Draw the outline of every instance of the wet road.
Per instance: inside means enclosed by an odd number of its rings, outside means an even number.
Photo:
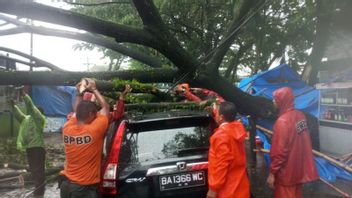
[[[3,198],[31,198],[33,197],[32,192],[35,189],[32,187],[25,187],[27,188],[23,188],[14,190],[0,191],[0,197]],[[59,191],[59,189],[57,189],[57,184],[55,183],[49,183],[51,184],[47,184],[45,193],[44,198],[60,198]]]
[[[257,198],[268,198],[273,196],[272,190],[268,188],[265,184],[266,184],[266,180],[269,172],[264,163],[263,155],[258,153],[257,158],[257,167],[249,169],[249,173],[251,182],[251,187],[253,195]],[[305,198],[332,198],[343,197],[342,195],[333,190],[321,181],[315,181],[317,182],[310,183],[303,186],[303,193]],[[336,183],[333,183],[333,185],[338,186],[342,190],[347,193],[352,194],[352,182],[347,181],[338,179]]]
[[[272,197],[272,192],[266,185],[266,179],[268,174],[268,170],[265,166],[263,156],[262,154],[257,154],[257,162],[255,168],[249,168],[249,174],[251,182],[251,188],[253,195],[257,198],[268,198]],[[331,198],[344,197],[333,190],[325,184],[319,181],[308,184],[306,184],[303,189],[305,198]],[[31,192],[33,191],[33,187],[26,187],[26,188],[10,190],[0,190],[0,198],[26,198],[32,197]],[[59,190],[56,183],[49,183],[46,187],[45,198],[59,198]],[[352,194],[352,183],[344,180],[338,180],[334,184],[347,193]],[[61,136],[56,135],[54,136],[50,136],[51,139],[50,142],[60,144],[61,142]],[[251,157],[247,156],[248,161],[250,167],[251,165],[250,158]],[[247,147],[247,151],[249,150]]]

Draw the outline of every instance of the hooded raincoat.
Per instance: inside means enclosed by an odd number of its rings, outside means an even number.
[[[17,150],[24,151],[29,148],[40,147],[44,147],[44,142],[43,131],[45,126],[46,120],[43,114],[39,110],[33,103],[30,97],[26,94],[23,98],[25,103],[26,109],[27,114],[23,113],[20,108],[16,104],[14,107],[14,116],[20,124],[19,132],[17,138]]]
[[[279,117],[275,123],[273,130],[272,145],[270,153],[271,163],[270,171],[275,177],[275,185],[288,186],[300,185],[300,184],[316,180],[319,178],[313,156],[310,136],[306,120],[303,113],[294,109],[294,96],[292,90],[288,86],[277,90],[273,93],[275,102],[279,109]]]
[[[236,197],[243,198],[249,198],[250,194],[250,186],[246,168],[246,158],[244,144],[246,133],[243,125],[237,121],[233,121],[233,122],[221,124],[215,131],[210,140],[209,158],[208,177],[209,188],[217,193],[217,198],[232,198]]]

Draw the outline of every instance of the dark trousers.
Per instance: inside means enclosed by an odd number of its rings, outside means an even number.
[[[30,148],[26,149],[27,157],[31,174],[32,178],[34,182],[35,186],[34,196],[43,196],[45,191],[45,149],[42,147],[32,147],[34,148]]]
[[[60,176],[62,180],[60,183],[60,197],[63,198],[98,198],[98,192],[97,194],[98,186],[99,185],[82,185],[70,182],[67,178]]]

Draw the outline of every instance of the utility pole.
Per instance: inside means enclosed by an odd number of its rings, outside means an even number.
[[[30,55],[33,56],[33,34],[31,31],[30,36]],[[26,22],[28,25],[32,26],[33,24],[33,20],[31,19],[27,19]],[[34,1],[33,0],[27,0],[29,4],[30,3]],[[34,68],[30,67],[30,71],[33,71],[33,69]],[[32,62],[34,61],[30,60],[31,63],[34,63]]]
[[[83,64],[86,65],[88,73],[90,70],[90,65],[94,65],[93,64],[89,62],[89,57],[87,57],[87,62]]]

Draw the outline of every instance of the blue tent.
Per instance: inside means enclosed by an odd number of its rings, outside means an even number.
[[[39,106],[44,109],[44,114],[47,116],[58,117],[65,117],[68,113],[72,112],[72,105],[75,101],[76,91],[75,87],[69,86],[32,86],[31,91],[31,95],[32,99],[35,104],[35,105]]]
[[[277,89],[284,87],[291,87],[295,96],[295,108],[301,110],[318,118],[319,91],[302,81],[297,73],[286,64],[283,64],[273,69],[259,73],[251,77],[242,80],[239,85],[239,88],[253,95],[262,96],[272,100],[273,96],[272,93]],[[321,158],[315,157],[315,160],[318,171],[320,177],[331,182],[335,182],[336,177],[352,181],[352,174],[340,168]],[[270,144],[266,136],[259,130],[257,130],[257,135],[264,144],[264,149],[270,149]],[[274,122],[273,120],[259,120],[257,123],[266,128],[271,130]],[[270,165],[270,159],[268,154],[263,154],[268,168]],[[249,123],[245,119],[243,123]]]
[[[295,106],[296,108],[311,114],[318,118],[318,109],[319,91],[312,87],[308,85],[300,79],[299,75],[286,64],[283,64],[273,69],[259,73],[251,77],[242,80],[239,85],[239,88],[245,91],[254,95],[258,95],[263,96],[267,98],[272,99],[272,93],[277,89],[283,87],[291,87],[293,90],[296,98],[295,101]]]

